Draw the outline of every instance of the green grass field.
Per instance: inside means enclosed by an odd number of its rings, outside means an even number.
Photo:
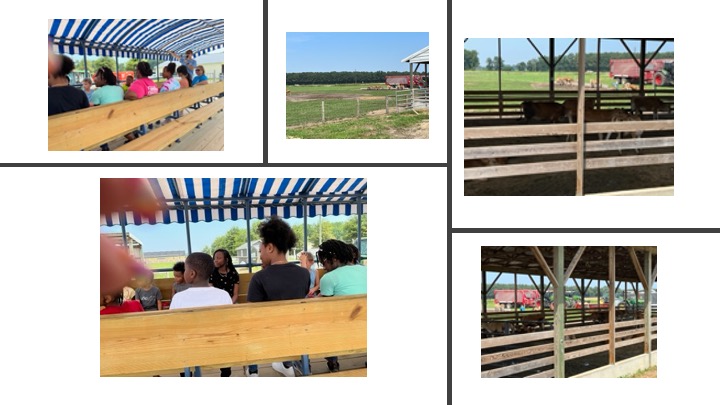
[[[411,111],[401,113],[385,115],[364,116],[357,119],[353,119],[327,123],[322,125],[318,125],[291,129],[287,129],[286,133],[288,138],[317,139],[390,139],[398,137],[395,135],[411,128],[429,119],[429,114],[427,111],[416,114]]]
[[[548,72],[512,72],[502,72],[502,86],[503,90],[538,90],[539,88],[532,87],[532,83],[548,83]],[[464,90],[498,90],[498,73],[493,71],[464,71]],[[602,85],[612,86],[613,79],[608,76],[608,72],[600,72],[600,81]],[[555,72],[555,78],[568,77],[577,80],[577,72]],[[586,74],[585,81],[589,82],[596,79],[596,73]]]
[[[532,86],[533,83],[540,83],[548,85],[548,72],[512,72],[502,72],[502,90],[541,90],[542,88]],[[494,71],[464,71],[464,90],[498,90],[498,73]],[[600,72],[600,83],[613,88],[613,80],[608,74],[608,72]],[[577,82],[577,72],[555,72],[555,79],[568,77]],[[585,77],[586,84],[596,79],[596,73],[588,73]],[[658,87],[658,89],[671,89],[674,87]],[[653,86],[648,84],[646,86],[649,90]]]
[[[322,122],[321,100],[309,100],[300,102],[287,102],[286,107],[286,126],[291,127],[311,123]],[[325,101],[324,105],[325,113],[325,120],[330,121],[348,118],[356,117],[358,110],[358,102],[354,99],[330,99]],[[359,112],[361,116],[373,111],[386,109],[385,98],[381,99],[360,100],[360,105]]]
[[[385,83],[358,83],[356,84],[344,84],[322,85],[301,85],[297,86],[291,85],[286,86],[286,90],[291,91],[290,96],[294,93],[313,94],[351,94],[363,96],[378,96],[393,95],[395,91],[386,89],[380,90],[362,90],[370,86],[378,86],[385,87]]]

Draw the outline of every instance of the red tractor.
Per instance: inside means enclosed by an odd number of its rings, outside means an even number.
[[[645,69],[643,76],[645,83],[653,83],[658,86],[665,86],[669,85],[674,86],[674,60],[670,59],[654,59],[650,61]],[[610,64],[609,75],[620,84],[628,82],[635,84],[639,83],[640,77],[640,68],[634,59],[611,59]]]
[[[496,308],[511,309],[511,308],[523,306],[527,308],[539,308],[542,302],[540,294],[537,290],[494,290],[494,302]]]
[[[409,88],[411,80],[410,75],[403,75],[401,76],[385,76],[385,84],[390,87],[396,89],[402,89]],[[425,75],[413,75],[413,87],[418,88],[426,87],[425,79]]]

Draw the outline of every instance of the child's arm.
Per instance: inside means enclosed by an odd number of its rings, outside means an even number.
[[[237,284],[234,284],[233,292],[232,301],[233,304],[237,303],[239,292],[239,283],[235,283]]]

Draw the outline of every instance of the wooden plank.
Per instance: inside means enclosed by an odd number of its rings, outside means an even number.
[[[616,348],[619,348],[628,346],[644,342],[645,338],[646,337],[642,336],[640,337],[639,337],[627,340],[621,341],[616,342]]]
[[[554,369],[550,369],[545,371],[533,374],[526,377],[527,378],[552,378],[554,375]]]
[[[156,121],[169,115],[176,110],[180,110],[195,103],[211,97],[224,91],[224,82],[163,93],[137,100],[98,106],[48,117],[48,150],[77,150],[90,149],[132,131],[143,124]]]
[[[630,246],[631,247],[627,247],[633,266],[640,281],[644,287],[647,287],[647,281],[638,259],[637,255],[635,251],[634,247]]]
[[[602,352],[608,350],[608,345],[607,344],[584,349],[574,351],[565,353],[565,359],[570,360]]]
[[[224,108],[224,98],[221,98],[192,112],[172,121],[129,143],[123,145],[115,150],[122,151],[139,151],[160,150],[174,143],[176,139],[180,139],[195,129],[197,125],[202,124]]]
[[[502,157],[533,156],[538,156],[556,154],[572,154],[576,152],[575,146],[574,142],[552,142],[554,143],[508,145],[473,147],[468,147],[464,148],[464,160],[484,159]],[[674,137],[659,137],[657,138],[642,138],[638,140],[632,139],[614,139],[607,141],[593,141],[586,144],[586,152],[615,151],[619,149],[623,150],[628,149],[644,149],[666,147],[674,147]]]
[[[565,334],[566,336],[571,335],[576,335],[595,332],[608,330],[606,324],[597,324],[599,325],[594,325],[578,327],[566,328]]]
[[[464,169],[464,180],[480,179],[526,175],[543,174],[576,170],[575,161],[569,160],[557,161],[507,165],[470,168]],[[657,154],[653,155],[644,155],[586,159],[586,169],[590,170],[636,166],[641,166],[673,163],[674,159],[674,154]]]
[[[674,186],[668,186],[666,187],[661,187],[642,189],[625,190],[612,192],[598,193],[590,194],[586,194],[586,196],[674,196]]]
[[[628,321],[616,322],[616,328],[619,329],[632,326],[642,325],[645,322],[642,320],[632,320]]]
[[[174,143],[162,150],[169,151],[222,151],[224,147],[224,112],[222,111],[212,117],[212,120],[207,121],[198,129],[191,131],[191,133],[184,137],[180,143]]]
[[[502,377],[530,370],[536,368],[553,364],[554,356],[521,363],[509,366],[486,371],[481,371],[481,378],[489,378]]]
[[[464,128],[464,140],[479,139],[510,138],[525,137],[534,137],[558,135],[577,135],[577,124],[546,124],[544,125],[529,125],[507,126],[481,127],[470,127]],[[610,131],[617,132],[624,132],[640,130],[647,131],[674,130],[674,120],[653,120],[655,121],[626,122],[613,122],[585,123],[585,132],[590,134],[599,133],[605,133]]]
[[[547,331],[545,332],[539,332],[506,336],[482,339],[481,340],[481,348],[484,349],[508,345],[528,343],[540,340],[551,339],[554,335],[554,331]]]
[[[302,354],[313,356],[338,355],[367,352],[367,295],[281,301],[166,311],[102,316],[100,320],[100,343],[101,349],[100,376],[129,374],[196,366],[212,366],[220,364],[249,365],[294,358]]]
[[[530,248],[535,257],[537,262],[548,277],[555,289],[559,283],[544,258],[544,257],[537,246],[531,246]]]
[[[567,282],[567,281],[570,277],[572,273],[575,269],[582,255],[586,248],[585,246],[581,246],[568,267],[565,272],[564,275],[564,281],[562,282]]]
[[[537,345],[519,349],[515,349],[481,356],[481,365],[491,364],[497,362],[515,359],[543,353],[553,353],[553,344],[545,344],[543,345]]]
[[[565,348],[568,348],[580,346],[592,343],[605,342],[609,340],[607,334],[601,334],[603,335],[598,335],[579,338],[565,339]]]

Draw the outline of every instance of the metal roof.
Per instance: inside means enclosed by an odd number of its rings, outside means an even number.
[[[416,52],[401,60],[401,62],[410,63],[429,63],[429,46],[424,48],[423,48]]]
[[[502,272],[533,275],[546,275],[529,246],[482,246],[481,251],[481,271]],[[608,246],[597,246],[595,247],[587,247],[581,256],[576,268],[572,274],[572,278],[581,278],[597,280],[608,280]],[[633,282],[640,281],[632,261],[629,247],[616,247],[616,280]],[[639,262],[642,267],[647,254],[653,255],[652,262],[654,267],[657,260],[657,247],[634,246],[633,248],[636,253]],[[564,269],[568,268],[580,248],[576,246],[565,246],[564,262]],[[538,247],[548,265],[552,268],[553,264],[553,247]]]
[[[191,49],[196,56],[224,47],[224,19],[207,20],[187,19],[48,19],[48,36],[56,53],[79,55],[111,56],[167,60],[175,59],[167,52],[172,51],[181,54]]]
[[[367,213],[367,180],[363,178],[158,178],[150,178],[147,182],[158,200],[165,203],[164,209],[156,212],[155,216],[149,218],[136,212],[114,213],[110,215],[101,215],[101,225],[111,226],[125,224],[141,224],[203,222],[250,219],[255,218],[261,219],[273,215],[285,218],[303,218],[304,205],[307,205],[308,217],[323,216],[354,215],[358,213],[358,202],[361,207],[361,213]]]

